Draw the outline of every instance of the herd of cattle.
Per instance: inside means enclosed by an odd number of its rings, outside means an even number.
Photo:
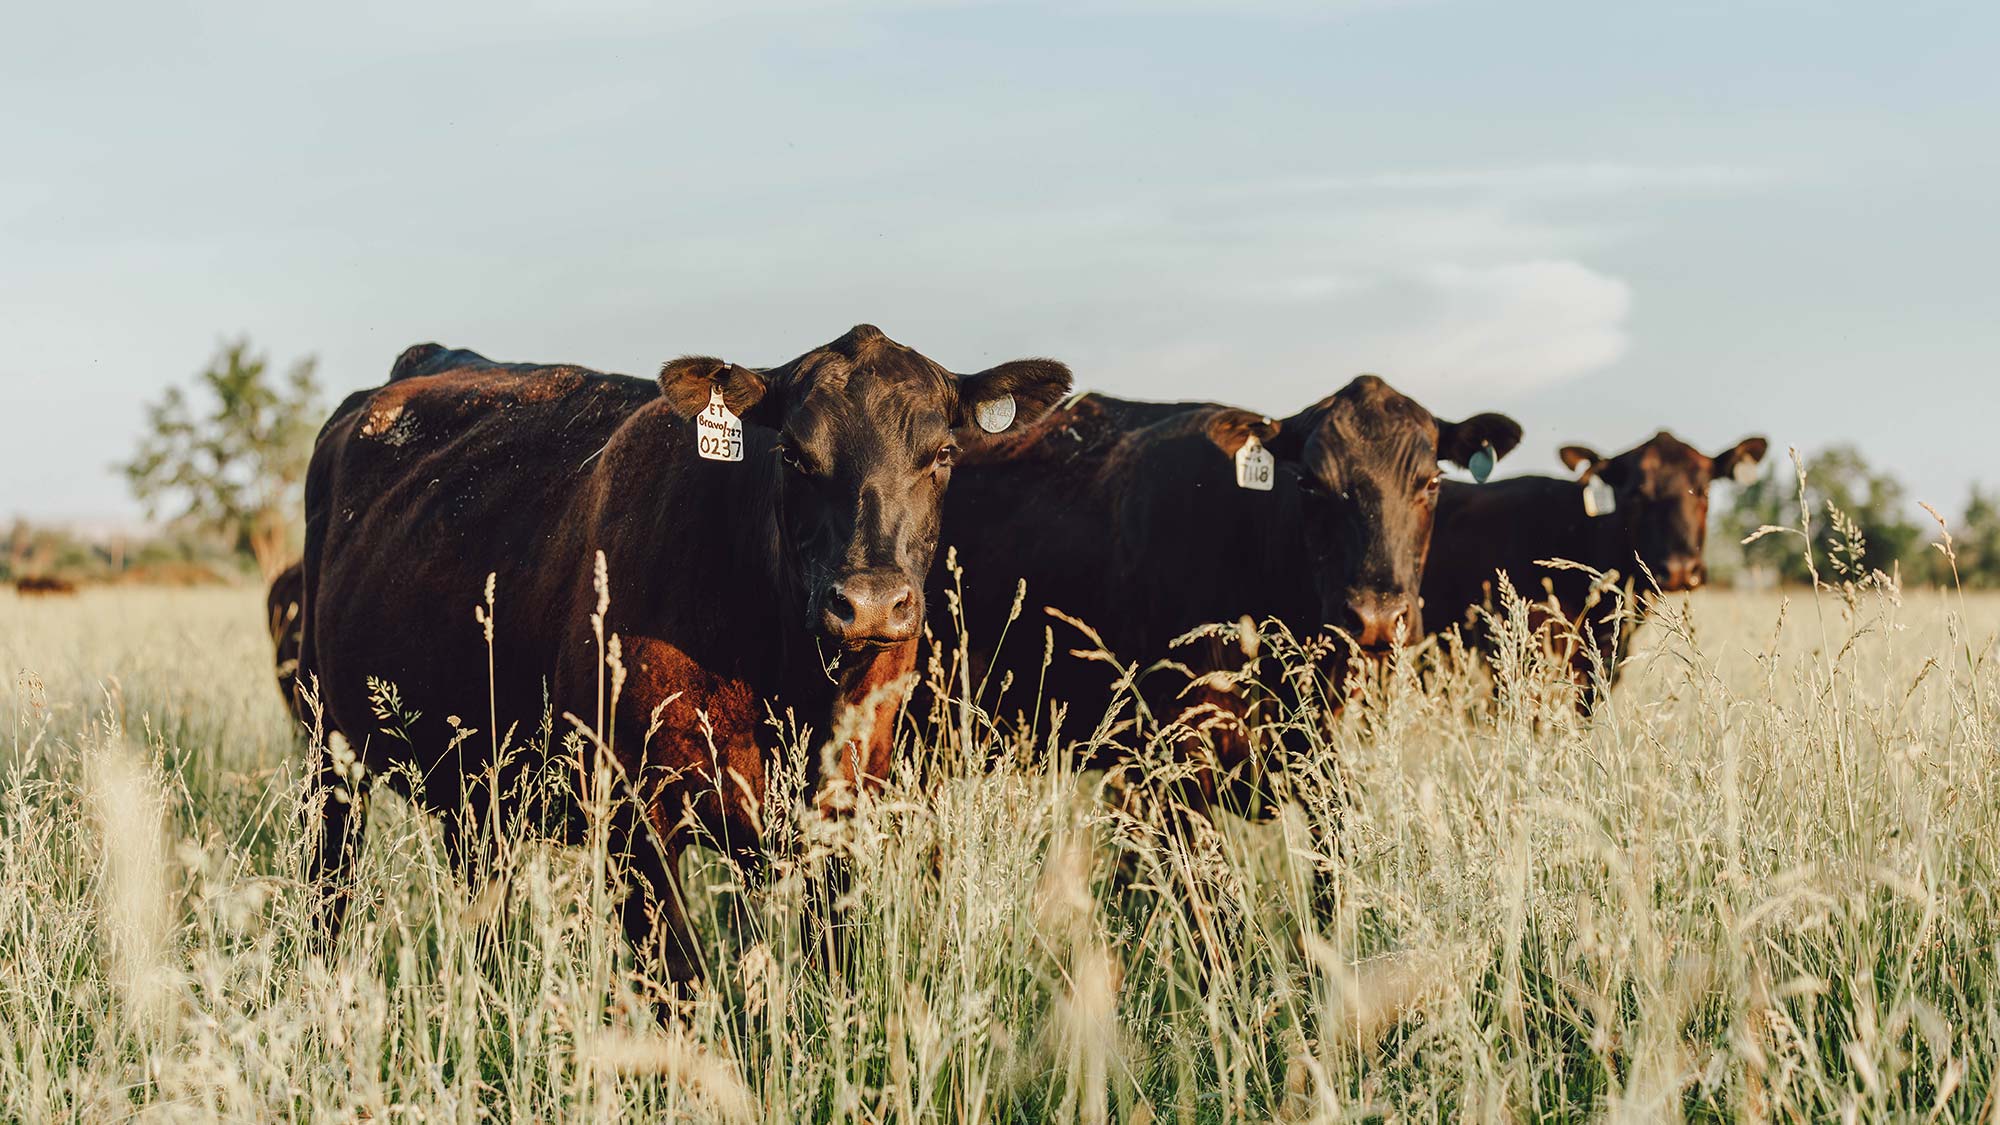
[[[1061,713],[1091,725],[1111,708],[1123,671],[1092,650],[1149,668],[1200,625],[1250,618],[1312,639],[1324,673],[1249,691],[1232,678],[1254,647],[1218,633],[1172,649],[1172,667],[1137,684],[1152,730],[1175,729],[1188,768],[1174,800],[1197,816],[1219,805],[1255,814],[1285,747],[1256,748],[1268,708],[1277,714],[1359,656],[1473,621],[1502,573],[1572,636],[1595,638],[1612,670],[1628,623],[1585,571],[1541,566],[1556,557],[1667,591],[1699,587],[1710,480],[1752,469],[1766,447],[1755,437],[1709,458],[1666,433],[1615,457],[1564,448],[1576,478],[1446,482],[1440,464],[1467,467],[1480,480],[1521,441],[1521,427],[1498,413],[1447,421],[1370,375],[1279,421],[1212,402],[1150,403],[1071,393],[1066,366],[1029,358],[960,376],[865,324],[777,368],[754,369],[704,356],[667,362],[655,383],[563,365],[508,364],[427,343],[402,354],[384,386],[350,395],[321,431],[307,475],[305,556],[270,591],[281,686],[302,721],[323,727],[308,826],[327,933],[339,934],[373,778],[441,815],[447,852],[464,871],[550,766],[577,788],[540,818],[557,840],[584,836],[583,792],[613,792],[606,831],[629,888],[619,909],[635,949],[684,985],[701,974],[681,904],[676,858],[694,841],[727,849],[754,881],[763,870],[766,769],[779,759],[781,730],[812,732],[815,799],[832,811],[890,774],[897,721],[915,689],[924,636],[965,639],[981,708],[1001,723],[1044,724]],[[1582,708],[1601,687],[1586,645],[1572,645]],[[1147,734],[1129,730],[1093,744],[1131,747]]]

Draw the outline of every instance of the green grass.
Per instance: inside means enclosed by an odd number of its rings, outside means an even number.
[[[1401,668],[1370,688],[1293,769],[1313,798],[1267,826],[1231,820],[1188,847],[1168,846],[1033,748],[911,732],[926,783],[901,780],[849,822],[810,824],[767,890],[742,898],[724,861],[702,852],[689,865],[712,986],[672,1031],[660,1031],[593,872],[602,856],[521,843],[503,850],[503,879],[477,894],[448,875],[435,827],[385,796],[375,806],[353,921],[331,965],[311,956],[295,819],[303,752],[273,689],[259,595],[249,591],[102,590],[45,602],[1,595],[0,884],[0,1119],[808,1120],[1993,1120],[2000,1044],[2000,682],[1992,661],[2000,600],[1933,593],[1705,594],[1669,600],[1598,721],[1584,725],[1530,653],[1495,705],[1480,672]],[[825,854],[854,856],[852,963],[829,975],[797,923]],[[1319,917],[1308,907],[1315,865],[1332,873],[1333,904]],[[1139,849],[1135,886],[1117,879],[1121,848]],[[1316,850],[1314,821],[1339,824],[1337,849]]]

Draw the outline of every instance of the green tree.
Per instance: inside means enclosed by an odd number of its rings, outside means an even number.
[[[252,354],[247,339],[226,343],[196,380],[194,397],[175,386],[147,409],[147,429],[132,460],[120,466],[133,493],[153,519],[165,515],[175,523],[218,538],[231,550],[250,556],[267,579],[284,566],[291,554],[294,519],[320,410],[315,358],[300,359],[282,379],[271,371],[266,356]]]
[[[1974,485],[1960,522],[1950,529],[1956,554],[1956,567],[1960,581],[1968,587],[2000,587],[2000,498]]]
[[[1808,459],[1804,501],[1811,516],[1812,548],[1822,579],[1835,579],[1840,568],[1894,572],[1900,562],[1928,568],[1915,554],[1923,549],[1922,528],[1911,520],[1912,505],[1900,481],[1871,467],[1858,449],[1850,445],[1835,445]],[[1755,482],[1739,488],[1719,527],[1732,540],[1740,541],[1763,526],[1801,527],[1799,484],[1791,463],[1775,459]],[[1742,548],[1745,565],[1773,570],[1785,581],[1807,582],[1810,575],[1798,535],[1772,534]],[[1851,522],[1864,549],[1857,554],[1851,548],[1853,537],[1836,524],[1835,511]]]

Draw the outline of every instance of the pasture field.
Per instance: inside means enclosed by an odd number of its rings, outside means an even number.
[[[1476,672],[1399,667],[1364,691],[1291,773],[1304,799],[1270,824],[1225,819],[1219,833],[1171,847],[1103,798],[1101,780],[991,735],[973,715],[910,734],[912,771],[846,823],[803,823],[768,889],[746,895],[720,858],[696,852],[691,905],[708,951],[710,988],[661,1031],[645,980],[633,980],[593,848],[556,850],[508,832],[493,876],[474,892],[449,874],[435,827],[388,797],[376,801],[351,928],[330,961],[317,954],[297,865],[302,745],[274,690],[260,592],[105,589],[40,601],[0,594],[5,736],[0,739],[0,1120],[939,1121],[2000,1120],[2000,678],[1993,663],[2000,597],[1850,588],[1670,598],[1643,631],[1628,676],[1594,722],[1582,723],[1526,646],[1501,663],[1498,698]],[[847,966],[829,974],[797,922],[826,853],[854,857]],[[1315,867],[1332,892],[1314,908]]]

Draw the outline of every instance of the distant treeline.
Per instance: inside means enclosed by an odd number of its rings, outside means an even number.
[[[1808,458],[1805,498],[1811,514],[1812,564],[1823,582],[1862,578],[1878,570],[1912,584],[1951,585],[1955,578],[1967,588],[2000,588],[2000,497],[1976,486],[1961,513],[1946,513],[1943,530],[1892,475],[1872,467],[1853,446],[1835,446]],[[16,520],[0,542],[0,583],[42,574],[82,582],[152,582],[175,585],[256,580],[268,562],[258,559],[254,541],[235,527],[178,522],[157,533],[133,537],[86,533]],[[1715,585],[1804,585],[1811,579],[1801,522],[1799,477],[1788,457],[1768,457],[1763,474],[1752,484],[1717,493],[1706,554]],[[296,528],[287,526],[280,541],[295,541]],[[1762,528],[1782,528],[1745,543]],[[1941,551],[1948,530],[1952,552]]]
[[[188,390],[175,385],[147,409],[147,425],[130,460],[118,466],[135,497],[164,530],[144,537],[89,536],[16,521],[0,551],[0,581],[44,575],[82,581],[156,581],[180,584],[274,576],[299,551],[302,486],[313,438],[325,414],[311,356],[297,361],[281,374],[245,340],[226,342]],[[1870,465],[1856,447],[1839,444],[1808,457],[1802,513],[1800,476],[1788,456],[1767,457],[1762,477],[1732,491],[1717,490],[1706,554],[1710,575],[1717,584],[1765,585],[1865,579],[1876,570],[1912,583],[2000,588],[2000,498],[1975,487],[1965,508],[1941,528],[1893,476]],[[1940,550],[1949,531],[1951,553]]]
[[[1787,456],[1769,457],[1762,475],[1712,512],[1708,557],[1711,571],[1720,582],[1806,584],[1816,572],[1821,581],[1855,580],[1876,571],[1899,577],[1903,583],[2000,587],[2000,498],[1975,485],[1961,513],[1941,512],[1943,527],[1892,475],[1869,464],[1857,447],[1837,444],[1805,459],[1804,506],[1810,518],[1811,552],[1807,558],[1799,472]],[[1761,528],[1786,529],[1758,535]]]
[[[254,581],[258,573],[247,554],[237,552],[208,536],[174,531],[136,535],[84,532],[58,525],[36,524],[16,519],[0,537],[0,584],[12,584],[19,579],[49,577],[81,584],[126,583],[186,586]]]

